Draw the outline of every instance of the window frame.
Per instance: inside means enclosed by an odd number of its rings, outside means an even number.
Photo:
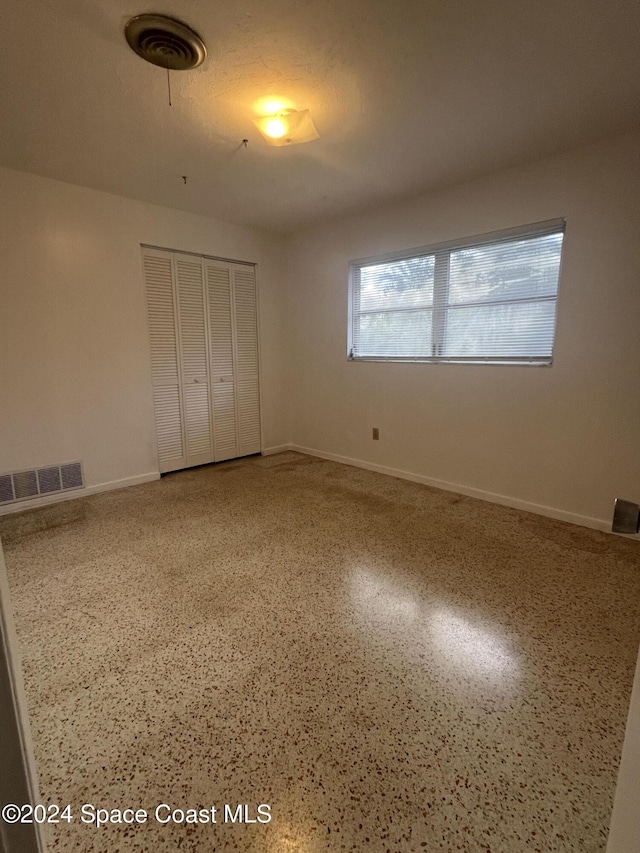
[[[440,364],[487,364],[513,366],[552,366],[557,322],[557,313],[566,226],[566,218],[562,217],[507,229],[406,250],[387,253],[379,256],[355,259],[349,262],[348,297],[347,360],[357,362],[384,362]],[[558,273],[558,285],[554,296],[534,296],[461,303],[459,307],[515,304],[530,301],[554,301],[554,329],[551,356],[443,356],[442,351],[447,311],[456,309],[448,304],[449,268],[451,253],[456,250],[481,247],[499,243],[516,242],[523,239],[547,236],[560,233],[564,234]],[[360,271],[363,267],[403,260],[412,260],[426,256],[434,256],[435,265],[432,316],[433,355],[429,356],[361,356],[353,354],[354,323],[360,312],[358,308]]]

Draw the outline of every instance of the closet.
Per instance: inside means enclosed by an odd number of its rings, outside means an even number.
[[[143,247],[142,254],[150,340],[153,395],[160,473],[260,452],[261,447],[255,266],[249,264],[233,263],[195,255]]]

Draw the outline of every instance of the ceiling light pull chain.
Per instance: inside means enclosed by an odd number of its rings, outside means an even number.
[[[172,106],[171,94],[170,75],[170,71],[168,67],[167,70],[167,76],[168,92],[169,106]]]

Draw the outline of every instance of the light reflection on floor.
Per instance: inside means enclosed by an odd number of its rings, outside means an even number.
[[[498,629],[494,631],[474,626],[471,621],[444,608],[430,615],[430,628],[435,646],[453,665],[462,668],[468,673],[473,672],[511,677],[518,674],[518,666],[514,657],[501,638]]]
[[[383,622],[386,627],[401,626],[406,630],[405,637],[413,637],[416,643],[427,644],[435,654],[437,664],[448,669],[462,671],[468,675],[497,676],[509,679],[518,675],[519,669],[514,653],[510,649],[499,626],[478,626],[479,616],[475,614],[465,615],[441,604],[422,600],[418,593],[371,570],[361,566],[351,573],[351,595],[357,612],[366,623]]]
[[[352,595],[354,604],[361,615],[375,619],[380,619],[394,623],[401,622],[405,624],[413,624],[419,617],[419,604],[415,596],[389,580],[365,568],[360,567],[353,570],[351,575]]]

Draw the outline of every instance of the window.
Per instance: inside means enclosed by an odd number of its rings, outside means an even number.
[[[565,221],[555,220],[504,232],[382,258],[352,262],[350,273],[349,358],[354,359],[480,363],[551,364],[553,351],[558,283]]]

